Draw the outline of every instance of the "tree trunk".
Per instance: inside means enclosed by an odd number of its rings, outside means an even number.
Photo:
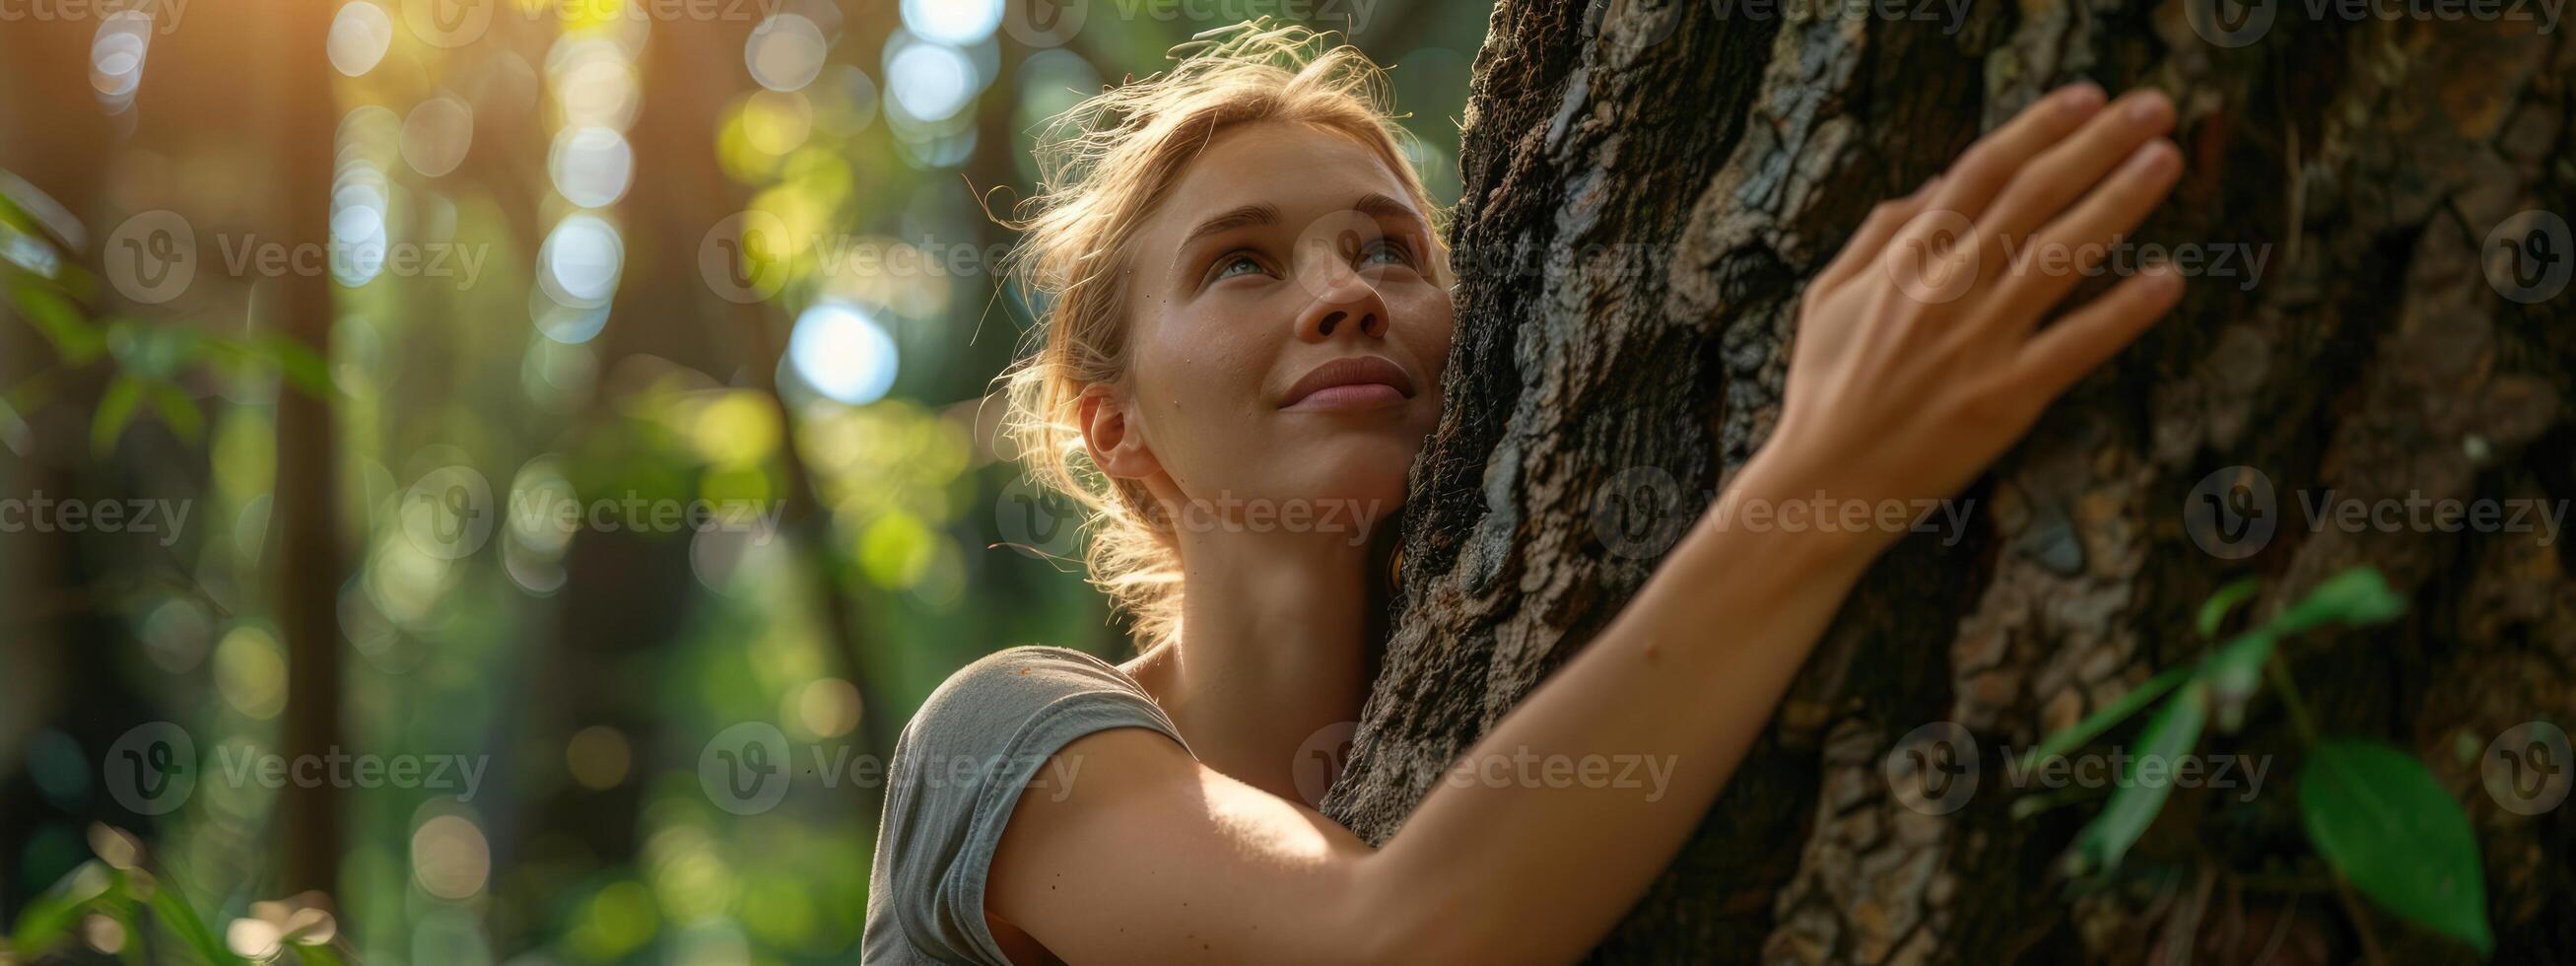
[[[2138,240],[2240,249],[2231,270],[2206,262],[2173,317],[2069,395],[1971,490],[1964,533],[1911,536],[1878,563],[1820,643],[1774,721],[1690,842],[1594,958],[1626,962],[2140,962],[2172,951],[2218,962],[2358,961],[2371,946],[2392,962],[2471,961],[2474,953],[2338,893],[2300,834],[2292,785],[2298,754],[2278,703],[2258,697],[2242,734],[2205,737],[2209,752],[2285,753],[2255,800],[2183,789],[2105,889],[2075,890],[2051,869],[2095,803],[2015,820],[1998,762],[2200,651],[2191,614],[2216,589],[2244,575],[2263,577],[2262,614],[2344,567],[2374,564],[2414,606],[2402,621],[2285,651],[2323,732],[2385,739],[2416,753],[2465,809],[2480,839],[2498,962],[2567,961],[2576,951],[2571,904],[2571,807],[2525,818],[2484,792],[2477,749],[2516,724],[2576,719],[2576,590],[2562,546],[2538,530],[2487,533],[2313,526],[2305,499],[2552,500],[2576,495],[2571,297],[2489,278],[2498,241],[2536,231],[2567,253],[2566,227],[2516,213],[2572,211],[2576,182],[2566,143],[2576,43],[2539,22],[2320,17],[2306,3],[2262,3],[2237,35],[2200,0],[1923,4],[1505,3],[1478,58],[1462,148],[1464,194],[1451,232],[1462,274],[1445,418],[1414,468],[1396,631],[1328,813],[1382,843],[1453,760],[1607,623],[1774,424],[1800,292],[1876,200],[1905,194],[2041,92],[2078,79],[2174,94],[2186,177]],[[1881,763],[1941,720],[1967,728],[1986,764],[1985,792],[1938,816],[1901,804]],[[2185,500],[2207,479],[2270,483],[2275,534],[2231,544],[2185,526]]]
[[[337,482],[340,462],[331,400],[319,398],[282,383],[277,400],[273,608],[288,656],[288,693],[280,740],[289,762],[342,754],[343,637],[336,612],[340,588],[346,579]],[[337,153],[335,135],[340,119],[331,70],[322,56],[334,13],[319,6],[282,9],[275,20],[284,65],[276,95],[285,104],[276,175],[290,243],[321,248],[330,238],[329,216]],[[325,782],[306,787],[290,782],[278,792],[278,823],[282,836],[281,884],[286,894],[316,889],[337,899],[339,864],[346,838],[345,795]],[[280,280],[281,332],[327,361],[335,316],[332,278],[318,274],[291,274]]]

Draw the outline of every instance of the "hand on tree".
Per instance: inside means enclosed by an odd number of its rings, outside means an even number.
[[[2159,91],[2136,91],[2106,106],[2100,88],[2083,83],[2054,91],[1972,146],[1947,170],[1909,196],[1881,203],[1803,295],[1781,421],[1761,455],[1799,488],[1820,489],[1833,500],[1937,499],[1953,495],[2031,428],[2047,404],[2131,341],[2179,300],[2183,279],[2168,265],[2151,266],[2040,329],[2039,322],[2168,194],[2180,173],[2180,152],[2164,135],[2174,125],[2174,105]]]

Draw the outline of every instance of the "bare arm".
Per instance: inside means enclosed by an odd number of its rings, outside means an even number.
[[[1631,756],[1674,763],[1662,791],[1594,782],[1440,781],[1383,849],[1374,851],[1327,818],[1202,767],[1166,738],[1136,728],[1100,732],[1065,747],[1083,766],[1070,794],[1022,798],[992,865],[988,907],[1071,962],[1185,959],[1234,961],[1571,961],[1600,940],[1667,863],[1741,761],[1842,599],[1895,533],[1798,533],[1719,526],[1713,513],[1687,535],[1621,615],[1471,750],[1466,761]],[[1879,208],[1808,289],[1780,427],[1729,488],[1725,501],[1947,498],[2023,434],[2050,400],[2130,341],[2179,297],[2179,279],[2157,271],[2138,275],[2034,334],[2039,319],[2083,276],[2008,264],[2007,253],[2104,242],[2136,226],[2178,177],[2179,154],[2161,138],[2173,115],[2161,96],[2132,96],[2104,109],[2097,91],[2060,91],[1979,142],[1935,185]]]

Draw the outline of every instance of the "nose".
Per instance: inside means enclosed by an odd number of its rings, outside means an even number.
[[[1296,334],[1301,341],[1320,342],[1344,333],[1366,339],[1385,339],[1390,320],[1386,306],[1372,282],[1353,267],[1352,260],[1339,250],[1342,246],[1317,243],[1300,253],[1305,264],[1298,267],[1298,276],[1313,296],[1296,319]]]

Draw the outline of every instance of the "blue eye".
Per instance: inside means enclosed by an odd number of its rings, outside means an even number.
[[[1402,243],[1395,238],[1381,238],[1365,245],[1360,254],[1362,263],[1410,265],[1412,261],[1411,251]]]
[[[1266,272],[1259,262],[1247,255],[1236,254],[1228,256],[1220,261],[1211,277],[1214,280],[1222,280],[1244,273],[1236,271],[1240,267],[1247,267],[1254,272]]]

